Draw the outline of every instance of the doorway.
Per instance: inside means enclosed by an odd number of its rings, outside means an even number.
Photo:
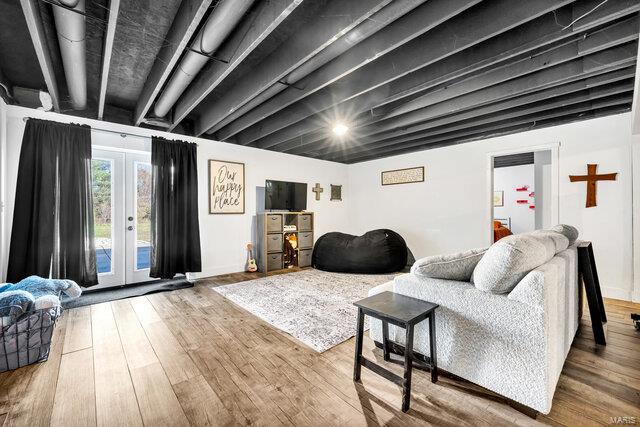
[[[151,188],[151,171],[150,154],[132,153],[94,149],[92,159],[92,184],[94,204],[94,220],[96,257],[99,284],[92,289],[127,285],[150,280],[149,274],[150,270]]]
[[[539,229],[547,229],[558,223],[558,210],[557,201],[558,195],[557,146],[552,147],[538,147],[528,150],[490,154],[491,186],[492,195],[491,210],[491,227],[492,231],[491,242],[494,242],[508,235],[530,232]]]

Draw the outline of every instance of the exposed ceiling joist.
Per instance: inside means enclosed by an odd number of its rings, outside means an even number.
[[[614,81],[623,76],[628,76],[628,70],[619,70],[624,67],[628,67],[635,62],[635,56],[629,46],[621,46],[615,52],[605,51],[597,53],[497,85],[478,90],[453,99],[426,107],[419,111],[420,115],[403,126],[394,126],[383,131],[381,125],[376,132],[362,130],[357,143],[358,147],[373,146],[381,141],[399,136],[405,132],[409,134],[428,132],[434,120],[452,118],[452,122],[456,122],[455,117],[470,110],[485,106],[490,107],[498,102],[506,102],[510,100],[517,102],[517,98],[530,94],[533,103],[537,92],[552,88],[558,88],[592,76],[592,80],[586,80],[586,85],[593,85]],[[341,150],[331,139],[327,139],[324,143],[314,146],[314,150],[326,155]],[[599,61],[611,62],[608,66],[603,68]],[[291,150],[292,154],[300,153],[301,148]],[[617,70],[618,74],[610,73]]]
[[[109,73],[110,66],[116,27],[119,14],[120,0],[110,0],[109,7],[108,22],[104,42],[100,87],[98,106],[98,119],[102,121],[103,117],[106,97]]]
[[[243,60],[301,4],[303,0],[272,0],[274,1],[263,2],[255,13],[253,19],[245,20],[239,29],[232,35],[232,39],[227,45],[227,52],[223,52],[221,56],[230,59],[225,62],[211,61],[184,93],[175,106],[172,129],[179,123],[197,106],[232,72],[241,64]]]
[[[365,161],[377,157],[383,157],[413,151],[417,151],[434,143],[440,143],[444,142],[455,143],[460,140],[476,134],[486,134],[500,130],[506,127],[518,126],[545,120],[556,119],[565,116],[571,116],[579,114],[583,114],[593,110],[622,107],[628,110],[631,104],[632,94],[629,92],[624,94],[615,96],[607,99],[579,104],[569,108],[561,108],[557,110],[549,110],[542,113],[534,114],[530,116],[526,116],[518,120],[508,120],[487,126],[472,127],[468,127],[464,130],[455,132],[451,132],[439,137],[426,139],[422,138],[393,147],[388,147],[377,150],[373,149],[360,155],[342,160],[349,163]]]
[[[310,97],[301,105],[292,106],[291,108],[299,107],[303,111],[312,111],[315,115],[295,125],[258,140],[254,145],[264,148],[284,149],[288,146],[312,144],[326,137],[328,124],[327,115],[332,119],[334,115],[352,120],[357,114],[367,112],[367,121],[372,124],[393,108],[403,104],[406,100],[414,98],[424,91],[457,79],[497,63],[517,57],[542,46],[559,42],[563,40],[582,36],[584,30],[590,30],[594,27],[582,25],[580,32],[575,32],[569,25],[575,12],[572,4],[539,18],[500,36],[467,50],[446,58],[420,70],[347,101],[341,101],[339,96],[334,96],[332,105],[326,106],[331,102],[316,102],[316,98]],[[640,4],[635,5],[636,9],[630,10],[626,3],[614,3],[618,8],[608,8],[606,18],[613,20],[627,13],[633,13],[640,9]],[[585,53],[597,38],[590,35],[588,45],[586,39],[584,45]],[[323,100],[331,99],[334,93],[327,91]],[[637,21],[626,27],[637,28]],[[284,111],[290,115],[291,111],[288,109]],[[602,18],[596,22],[602,24]],[[325,112],[326,108],[333,108]]]
[[[326,155],[339,152],[353,152],[380,141],[401,141],[403,137],[407,140],[419,135],[425,135],[432,129],[492,114],[498,114],[507,110],[543,101],[552,101],[557,98],[596,88],[629,79],[633,76],[633,67],[628,67],[621,70],[614,71],[587,78],[570,83],[562,84],[545,89],[539,90],[529,94],[517,96],[483,106],[472,108],[456,114],[450,114],[412,126],[388,132],[368,136],[357,137],[357,146],[345,151],[344,144],[339,141],[331,141],[321,147],[313,147],[313,151],[319,155]]]
[[[422,8],[414,9],[426,0],[396,0],[370,17],[348,33],[314,56],[313,60],[307,62],[299,67],[276,84],[270,87],[226,117],[205,133],[211,134],[220,130],[231,123],[234,127],[239,125],[239,120],[244,120],[244,116],[279,94],[293,91],[297,92],[305,91],[309,84],[307,80],[310,74],[321,67],[328,67],[330,62],[345,52],[349,51],[349,57],[355,53],[354,49],[360,49],[360,42],[368,43],[368,38],[375,34],[381,29],[386,27],[392,22],[394,27],[400,23],[395,20],[406,14],[410,16],[417,12]]]
[[[20,0],[21,5],[28,27],[41,70],[49,93],[52,99],[53,107],[56,112],[60,112],[59,93],[51,58],[47,43],[46,35],[42,23],[39,12],[39,8],[37,0]]]
[[[630,93],[633,89],[632,83],[627,81],[601,87],[590,89],[574,94],[567,95],[544,101],[540,101],[532,105],[526,105],[505,110],[495,113],[460,121],[456,121],[437,128],[433,128],[428,131],[413,134],[372,144],[355,147],[341,152],[337,149],[334,156],[328,158],[343,158],[347,156],[356,157],[361,154],[404,145],[416,140],[430,138],[438,135],[455,131],[461,131],[473,127],[486,125],[507,120],[515,121],[522,116],[526,117],[552,110],[568,109],[572,106],[616,95]]]
[[[256,145],[261,148],[269,148],[274,141],[262,138],[266,135],[276,132],[332,106],[359,96],[419,69],[427,66],[513,28],[570,2],[562,0],[549,0],[530,2],[514,2],[507,0],[498,0],[487,4],[483,3],[458,15],[441,25],[361,68],[357,71],[336,82],[325,90],[318,92],[307,98],[302,102],[284,109],[281,113],[256,124],[240,133],[234,138],[234,142],[245,145],[260,138],[264,139]],[[298,135],[282,134],[278,137],[277,142],[289,139]]]
[[[285,43],[267,57],[254,72],[242,77],[233,85],[233,89],[219,99],[213,100],[204,100],[199,108],[201,112],[195,126],[195,134],[199,136],[237,109],[268,88],[273,85],[361,23],[375,13],[388,4],[392,0],[359,0],[355,2],[350,0],[331,0],[321,14],[313,22],[306,26],[294,37],[289,38]],[[178,124],[177,119],[172,126]]]
[[[137,102],[134,114],[134,125],[139,125],[149,110],[191,39],[211,4],[213,0],[183,0],[174,19],[167,37],[167,41],[163,45],[156,59],[144,85],[142,92]]]
[[[371,21],[366,21],[353,31],[359,30],[362,25],[372,26],[374,22],[376,33],[349,49],[348,54],[338,60],[328,63],[313,73],[296,82],[295,87],[289,87],[221,129],[217,126],[213,128],[218,139],[225,140],[250,126],[353,72],[361,67],[433,28],[479,2],[479,0],[430,0],[408,14],[404,8],[397,7],[403,2],[395,2],[376,14]],[[347,36],[341,39],[348,44],[351,38]],[[392,15],[390,11],[397,12]],[[384,13],[383,17],[377,16]]]

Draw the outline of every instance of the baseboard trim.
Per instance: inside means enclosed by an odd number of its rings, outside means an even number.
[[[620,288],[608,287],[602,287],[602,293],[603,297],[608,298],[617,299],[627,301],[632,301],[632,295],[631,291]]]

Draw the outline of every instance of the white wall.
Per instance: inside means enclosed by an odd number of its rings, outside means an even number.
[[[25,125],[23,120],[25,116],[57,121],[88,124],[94,128],[106,129],[121,132],[131,132],[144,138],[130,137],[122,138],[118,135],[102,133],[100,137],[100,145],[108,145],[104,138],[113,138],[112,144],[123,148],[144,149],[146,136],[156,135],[171,139],[179,139],[198,143],[199,207],[203,269],[201,277],[244,270],[246,255],[245,245],[252,240],[255,227],[255,213],[264,206],[256,206],[256,188],[264,186],[265,179],[291,180],[308,183],[308,210],[316,213],[316,237],[330,231],[348,231],[347,201],[350,195],[346,165],[212,141],[93,120],[84,119],[19,107],[9,106],[7,110],[7,167],[1,169],[6,183],[6,221],[3,229],[6,237],[2,242],[3,253],[8,249],[20,147]],[[246,194],[246,213],[242,215],[212,215],[208,214],[207,185],[208,159],[237,161],[245,163]],[[343,202],[329,201],[329,184],[343,184]],[[316,201],[310,188],[317,182],[326,189],[320,201]],[[6,276],[6,257],[0,266],[0,280]]]
[[[5,250],[4,244],[5,238],[4,240],[5,204],[5,176],[6,164],[5,160],[6,154],[6,115],[7,105],[1,97],[0,100],[0,281],[3,281],[4,277],[2,273],[5,260],[8,255]]]
[[[551,183],[552,177],[552,154],[550,150],[534,151],[535,185],[535,227],[537,229],[544,229],[553,226],[552,213],[551,204],[552,206],[552,187]]]
[[[529,205],[535,203],[534,199],[529,197],[530,193],[535,191],[535,168],[533,164],[494,168],[494,191],[504,191],[504,206],[500,207],[494,207],[494,218],[511,218],[511,231],[515,234],[529,232],[535,230],[535,211],[529,208]],[[528,191],[524,192],[515,191],[516,189],[524,186],[529,186]],[[517,200],[525,199],[530,202],[526,204],[517,204]]]
[[[574,123],[442,148],[403,155],[356,164],[349,168],[351,231],[359,233],[374,228],[384,227],[394,229],[404,236],[416,257],[447,253],[487,245],[490,238],[490,209],[491,193],[488,153],[537,146],[559,142],[559,218],[561,222],[574,225],[580,230],[582,239],[593,241],[603,293],[609,297],[630,300],[633,290],[632,219],[632,141],[640,142],[640,138],[631,136],[631,114],[627,113],[619,115]],[[598,207],[585,209],[586,187],[585,183],[569,183],[568,174],[586,174],[586,163],[599,163],[599,172],[619,172],[616,182],[599,182],[598,187]],[[427,178],[424,183],[387,186],[380,186],[380,171],[425,165]]]

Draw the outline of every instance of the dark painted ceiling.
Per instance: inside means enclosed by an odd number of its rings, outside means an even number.
[[[478,139],[628,111],[631,107],[638,38],[640,2],[636,0],[540,0],[525,2],[500,0],[256,0],[175,103],[170,113],[159,121],[153,115],[153,107],[192,41],[210,16],[220,11],[223,1],[234,1],[237,8],[242,0],[120,0],[118,14],[108,12],[116,0],[86,0],[86,35],[88,105],[86,111],[71,110],[52,14],[57,0],[22,0],[36,4],[43,27],[62,112],[89,117],[98,117],[101,81],[106,80],[105,120],[144,126],[156,125],[173,131],[253,147],[348,163],[473,141]],[[47,89],[21,5],[18,0],[0,0],[0,81],[6,86]],[[109,22],[116,23],[107,75],[102,72]],[[340,122],[349,128],[345,135],[337,136],[332,129]]]

